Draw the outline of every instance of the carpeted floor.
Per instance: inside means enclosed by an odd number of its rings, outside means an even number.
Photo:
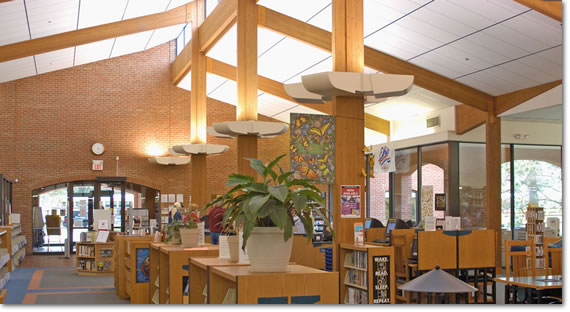
[[[116,294],[113,284],[113,276],[79,276],[74,268],[53,267],[47,268],[22,268],[20,267],[13,271],[9,281],[5,288],[7,289],[7,296],[4,302],[6,304],[74,304],[78,305],[97,304],[128,304],[130,301],[120,299]]]

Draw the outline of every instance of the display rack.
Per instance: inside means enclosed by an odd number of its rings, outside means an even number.
[[[25,246],[27,241],[21,230],[20,224],[13,224],[15,225],[0,226],[0,232],[6,232],[2,237],[3,245],[10,257],[9,261],[4,265],[8,268],[8,272],[12,272],[23,260],[25,256]]]
[[[127,292],[127,275],[131,273],[127,269],[127,251],[128,247],[127,242],[132,241],[151,242],[153,238],[149,235],[145,236],[116,235],[114,243],[115,265],[114,279],[114,283],[117,295],[122,299],[126,299],[129,298],[129,294]],[[130,271],[130,263],[128,267]]]
[[[288,265],[287,272],[279,273],[257,273],[249,272],[249,266],[219,266],[210,268],[208,278],[208,299],[210,304],[265,304],[269,303],[278,304],[308,304],[312,303],[325,304],[337,304],[339,300],[338,284],[339,276],[338,272],[327,272],[299,265]]]
[[[114,271],[114,243],[102,243],[76,242],[76,267],[79,275],[112,275]]]
[[[149,213],[148,209],[142,208],[130,208],[127,212],[128,219],[127,226],[127,233],[134,234],[133,231],[143,230],[147,233],[150,233],[150,223],[148,213]]]
[[[191,257],[189,260],[189,304],[201,304],[208,303],[208,275],[212,267],[235,266],[249,266],[249,263],[239,263],[226,258],[208,257],[207,258],[201,257]]]
[[[341,244],[339,256],[341,260],[340,277],[341,299],[344,304],[372,304],[383,303],[381,304],[395,303],[396,295],[395,276],[394,251],[394,247],[388,247],[368,245]]]
[[[544,243],[544,231],[545,227],[544,218],[545,216],[543,207],[534,207],[529,204],[527,208],[526,215],[526,239],[534,241],[535,245],[535,249],[536,267],[537,270],[545,270]],[[529,262],[528,264],[529,268],[531,265]],[[528,259],[528,261],[532,261],[532,259]]]

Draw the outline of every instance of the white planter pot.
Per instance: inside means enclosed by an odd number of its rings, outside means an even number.
[[[172,237],[167,243],[171,245],[180,245],[181,243],[180,237]]]
[[[249,271],[252,272],[286,272],[291,253],[293,240],[292,237],[287,241],[285,243],[283,236],[284,236],[283,231],[277,227],[255,227],[252,231],[246,245],[247,254],[251,264]]]
[[[181,244],[183,248],[188,248],[197,247],[199,244],[199,240],[200,230],[196,228],[197,229],[180,229]]]
[[[227,241],[229,249],[230,259],[231,261],[235,261],[235,262],[239,261],[239,247],[240,249],[239,242],[239,236],[235,235],[231,236],[227,236]]]

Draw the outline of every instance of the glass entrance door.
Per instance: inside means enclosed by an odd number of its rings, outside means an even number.
[[[88,232],[92,218],[93,205],[94,201],[95,186],[95,182],[73,182],[73,201],[72,210],[73,220],[71,224],[72,228],[72,233],[71,250],[75,253],[75,242],[80,241],[80,236],[82,232]]]
[[[111,230],[120,232],[124,231],[124,227],[125,221],[124,222],[125,210],[125,189],[124,182],[110,182],[108,183],[100,183],[100,196],[99,209],[110,210],[112,218]]]

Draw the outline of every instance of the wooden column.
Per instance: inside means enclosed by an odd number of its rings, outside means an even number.
[[[364,156],[362,150],[364,146],[364,99],[360,97],[334,97],[332,102],[333,108],[333,113],[336,117],[336,146],[335,183],[333,187],[333,213],[334,229],[336,233],[336,241],[334,245],[335,260],[333,266],[335,271],[339,271],[338,250],[339,243],[349,243],[354,241],[353,226],[354,222],[364,222],[364,178],[361,174],[361,170],[364,166]],[[363,21],[363,0],[333,0],[332,4],[333,32],[332,43],[333,71],[343,72],[363,72],[364,66]],[[361,185],[361,218],[341,218],[340,193],[340,185]]]
[[[236,120],[241,121],[257,120],[257,31],[258,13],[256,0],[238,0],[237,21],[237,91],[238,95],[237,112]],[[238,136],[237,141],[238,167],[238,173],[256,177],[256,172],[244,158],[257,158],[257,136]]]
[[[494,101],[489,101],[486,123],[486,186],[485,190],[486,194],[486,225],[487,229],[491,229],[496,231],[497,238],[496,243],[496,269],[501,272],[501,198],[500,194],[501,190],[501,125],[500,118],[496,116],[496,106]]]
[[[192,11],[192,38],[191,42],[192,54],[191,89],[191,144],[207,144],[207,138],[206,131],[207,125],[207,110],[206,77],[207,71],[206,62],[207,58],[204,52],[200,51],[199,28],[205,18],[205,0],[198,0],[194,2],[194,8]],[[196,203],[201,209],[208,201],[206,190],[207,182],[207,165],[206,154],[192,156],[192,187],[191,191],[192,197],[192,203]]]

